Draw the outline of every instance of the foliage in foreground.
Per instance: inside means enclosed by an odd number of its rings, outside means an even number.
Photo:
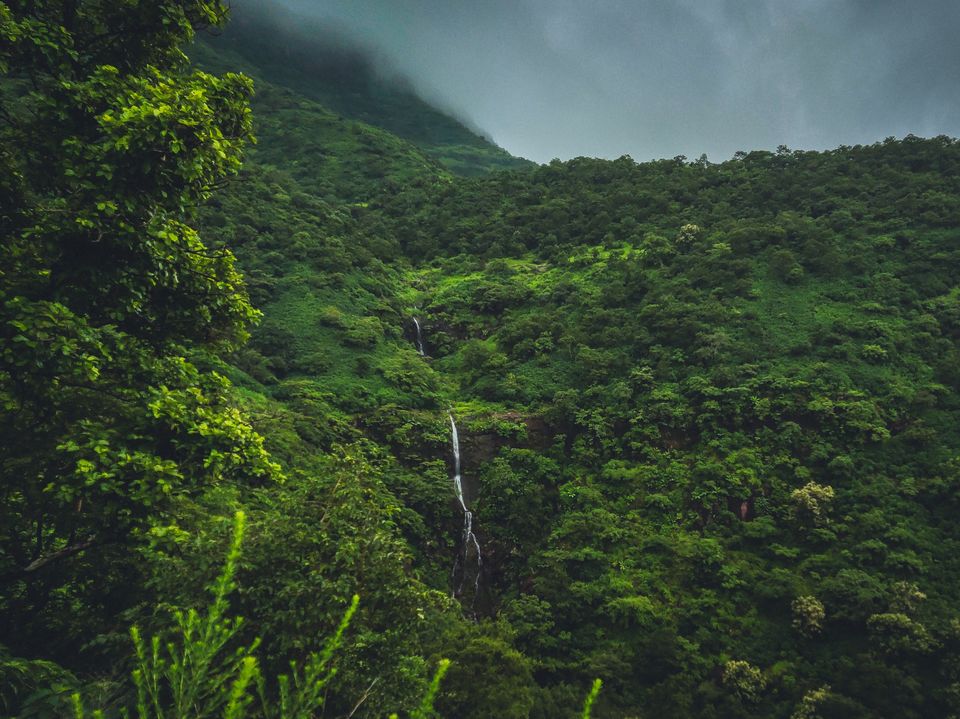
[[[0,469],[0,575],[4,589],[0,604],[11,625],[9,640],[60,642],[73,631],[65,617],[99,604],[116,577],[107,563],[74,562],[65,573],[51,569],[78,555],[104,557],[142,545],[151,526],[168,518],[175,503],[220,482],[263,483],[283,476],[237,403],[228,381],[209,366],[212,358],[242,344],[257,313],[250,304],[231,252],[207,248],[188,221],[195,209],[225,177],[236,171],[250,136],[250,81],[238,75],[213,76],[189,70],[179,46],[199,29],[221,21],[226,10],[221,2],[90,3],[0,2],[0,69],[5,121],[0,125],[0,404],[0,431],[6,439]]]
[[[324,708],[327,686],[338,670],[333,665],[333,658],[358,607],[359,597],[355,595],[334,634],[327,639],[321,651],[310,653],[301,667],[294,660],[289,663],[289,673],[276,676],[275,687],[269,683],[261,670],[256,654],[259,638],[248,645],[237,642],[243,618],[228,616],[228,596],[236,587],[236,575],[245,528],[245,515],[239,511],[235,516],[232,540],[222,571],[211,589],[211,600],[205,612],[176,610],[173,614],[175,629],[169,637],[158,634],[146,640],[136,625],[130,631],[135,651],[135,667],[131,674],[135,707],[132,714],[140,719],[178,719],[182,717],[240,719],[247,716],[268,719],[308,719]],[[433,700],[449,662],[441,659],[433,682],[419,707],[410,717],[431,717]],[[84,719],[86,712],[81,694],[74,693],[72,699],[76,719]],[[104,710],[94,710],[93,717],[106,717]],[[119,709],[121,715],[130,716],[128,709]]]

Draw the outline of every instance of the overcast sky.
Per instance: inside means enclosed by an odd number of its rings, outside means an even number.
[[[414,83],[424,97],[468,120],[512,153],[542,162],[582,155],[613,158],[627,153],[639,160],[706,153],[713,162],[728,159],[736,150],[773,149],[782,143],[793,149],[816,149],[876,141],[892,135],[960,135],[960,0],[245,0],[260,5],[279,4],[317,19],[329,19],[348,29]]]

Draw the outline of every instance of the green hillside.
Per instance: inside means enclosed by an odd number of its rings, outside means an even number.
[[[606,678],[601,705],[613,716],[788,716],[806,694],[830,685],[816,716],[928,716],[949,711],[934,698],[949,670],[957,581],[953,466],[958,448],[957,349],[951,316],[960,246],[957,172],[960,147],[954,140],[908,140],[826,153],[756,153],[719,165],[581,160],[550,165],[529,176],[473,182],[392,210],[409,253],[429,261],[424,319],[438,371],[458,378],[458,396],[525,419],[528,429],[546,424],[551,443],[502,441],[498,452],[478,467],[476,511],[495,565],[486,567],[502,616],[521,629],[518,646],[535,662],[537,682],[556,697],[571,676]],[[562,699],[539,715],[562,714]]]
[[[198,65],[213,72],[224,73],[233,68],[242,69],[256,80],[256,92],[251,102],[257,144],[250,148],[248,166],[277,168],[297,183],[297,191],[332,202],[364,203],[374,195],[398,189],[415,181],[449,179],[450,175],[420,147],[382,129],[361,121],[347,118],[281,84],[273,84],[248,67],[237,55],[228,51],[221,55],[201,42],[192,47],[191,55]]]
[[[960,507],[960,142],[910,137],[824,152],[742,152],[725,163],[574,159],[536,168],[510,157],[401,87],[375,79],[363,58],[343,52],[315,56],[300,36],[238,28],[185,49],[206,75],[183,66],[176,49],[220,4],[163,2],[148,6],[94,4],[68,22],[66,3],[0,3],[0,83],[6,111],[0,130],[0,428],[0,716],[75,717],[99,707],[109,716],[315,716],[575,719],[595,678],[604,681],[591,716],[717,719],[922,718],[960,715],[960,535],[953,520]],[[451,417],[458,429],[465,497],[482,563],[455,493]],[[104,46],[98,27],[140,27]],[[434,698],[429,682],[451,660]],[[359,607],[338,635],[354,594]]]

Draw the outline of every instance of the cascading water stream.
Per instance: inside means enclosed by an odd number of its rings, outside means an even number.
[[[452,572],[452,582],[455,587],[454,596],[462,595],[465,582],[468,574],[473,573],[474,603],[477,597],[482,567],[482,556],[480,544],[473,530],[473,514],[468,508],[464,493],[458,429],[451,410],[448,414],[451,430],[451,440],[454,470],[453,481],[456,498],[463,513],[463,531],[462,552],[458,553]],[[416,349],[421,356],[426,357],[421,326],[417,317],[412,317],[416,333]],[[456,579],[460,575],[459,587]]]
[[[425,356],[424,344],[423,344],[421,327],[418,320],[415,316],[413,319],[416,331],[416,345],[418,352],[421,356]]]
[[[476,573],[474,581],[474,597],[478,591],[482,562],[481,547],[472,527],[472,513],[468,508],[464,497],[463,488],[458,430],[451,411],[449,415],[451,430],[451,439],[454,463],[454,474],[453,478],[455,493],[464,514],[463,536],[464,580],[466,576],[466,569],[472,550],[476,557]]]

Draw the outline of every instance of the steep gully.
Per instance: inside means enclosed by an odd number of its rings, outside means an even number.
[[[462,596],[464,587],[469,575],[473,574],[473,602],[477,597],[483,563],[480,544],[473,530],[473,514],[467,505],[464,493],[458,428],[451,410],[448,414],[450,424],[454,474],[453,481],[456,498],[463,513],[462,547],[458,552],[452,572],[453,592],[454,596]],[[421,356],[426,357],[421,326],[418,318],[414,317],[413,321],[416,333],[416,349]]]
[[[416,345],[418,352],[422,358],[426,356],[423,343],[421,326],[417,318],[415,316],[413,320],[415,326],[416,334]]]
[[[473,515],[467,506],[464,498],[461,468],[459,438],[458,431],[452,413],[448,413],[451,427],[452,446],[454,462],[454,489],[464,515],[463,538],[463,573],[460,586],[457,594],[462,594],[463,584],[467,575],[467,567],[472,550],[475,555],[474,601],[479,588],[479,584],[482,565],[482,557],[480,544],[472,528]]]

